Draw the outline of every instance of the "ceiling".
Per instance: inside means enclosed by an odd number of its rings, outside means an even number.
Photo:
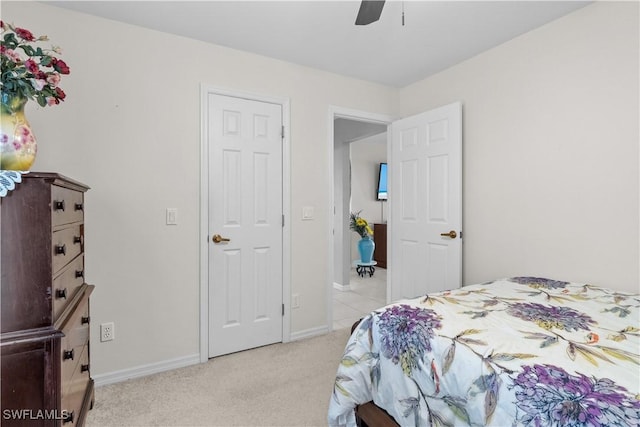
[[[449,67],[584,6],[590,2],[573,1],[386,1],[380,21],[364,26],[354,25],[360,1],[337,1],[45,1],[48,4],[220,45],[393,87],[403,87]],[[406,21],[402,25],[403,8]]]
[[[340,144],[346,142],[352,142],[379,134],[387,131],[387,125],[349,119],[337,118],[334,121],[334,143]]]

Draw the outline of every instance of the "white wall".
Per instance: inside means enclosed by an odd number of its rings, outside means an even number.
[[[463,102],[464,282],[468,284],[513,275],[535,275],[600,284],[627,291],[639,290],[640,277],[639,226],[639,2],[597,2],[427,79],[402,89],[399,98],[400,116],[407,116],[458,100]]]
[[[92,296],[92,375],[98,375],[199,354],[199,279],[200,83],[275,97],[289,97],[291,105],[291,291],[300,295],[300,308],[291,312],[292,335],[327,328],[329,270],[327,224],[332,218],[328,170],[327,115],[330,105],[388,115],[396,90],[243,52],[60,9],[43,3],[2,1],[2,19],[33,31],[36,35],[47,34],[52,42],[63,47],[63,57],[72,70],[60,83],[68,98],[59,106],[42,109],[29,102],[27,113],[39,143],[39,153],[33,171],[57,171],[92,186],[87,194],[86,229],[86,279],[97,286]],[[100,344],[97,324],[115,321],[116,340]],[[166,207],[177,207],[179,226],[164,226]],[[311,221],[301,221],[302,206],[315,206],[315,218]]]

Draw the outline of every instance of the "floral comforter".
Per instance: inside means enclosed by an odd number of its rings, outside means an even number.
[[[383,408],[402,426],[494,425],[499,426],[639,426],[640,420],[640,295],[627,294],[596,286],[529,277],[517,277],[428,295],[417,299],[400,301],[372,313],[362,321],[349,340],[337,373],[328,416],[329,426],[355,426],[353,409],[356,405],[370,401]]]

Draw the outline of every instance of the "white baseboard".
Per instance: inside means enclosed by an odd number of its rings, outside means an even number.
[[[335,290],[336,289],[340,291],[350,291],[351,289],[350,284],[343,285],[339,283],[335,282],[333,282],[333,286]]]
[[[322,326],[320,327],[312,328],[305,330],[291,333],[291,341],[294,341],[302,339],[309,338],[329,333],[330,329],[326,326]]]
[[[193,365],[200,363],[200,353],[164,361],[149,364],[127,369],[92,376],[96,387],[116,383],[157,373]]]

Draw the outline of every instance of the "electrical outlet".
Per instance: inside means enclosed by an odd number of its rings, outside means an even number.
[[[298,308],[300,307],[299,294],[293,294],[292,297],[292,308]]]
[[[115,331],[114,324],[113,322],[110,322],[106,323],[100,324],[100,341],[103,342],[110,341],[114,339],[115,337]]]

